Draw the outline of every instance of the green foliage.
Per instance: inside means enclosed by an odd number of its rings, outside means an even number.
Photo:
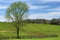
[[[60,25],[60,19],[57,19],[53,18],[50,23],[50,24],[59,25]]]
[[[10,20],[15,21],[15,22],[18,21],[22,20],[22,19],[27,11],[28,11],[28,7],[26,3],[24,2],[17,2],[13,3],[9,6],[11,7],[8,7],[6,14],[6,18]]]

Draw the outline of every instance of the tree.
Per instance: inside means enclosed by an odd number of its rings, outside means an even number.
[[[24,2],[15,2],[11,4],[10,7],[7,8],[6,16],[7,20],[11,20],[13,24],[14,24],[16,28],[17,38],[19,38],[19,29],[21,28],[18,28],[22,26],[20,26],[23,19],[24,19],[25,15],[28,11],[28,5]]]
[[[60,19],[57,19],[53,18],[50,23],[51,24],[60,25]]]
[[[55,24],[56,25],[57,20],[54,18],[53,18],[50,23],[51,24]]]

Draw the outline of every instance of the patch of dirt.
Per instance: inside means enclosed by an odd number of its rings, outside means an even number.
[[[7,30],[0,30],[0,32],[13,32],[15,31]]]

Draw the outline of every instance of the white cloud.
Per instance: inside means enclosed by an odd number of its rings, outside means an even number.
[[[58,8],[48,9],[51,10],[56,11],[60,11],[60,7],[56,7]]]
[[[20,1],[18,0],[0,0],[0,2],[7,2],[10,1],[8,2],[15,1]]]
[[[0,9],[4,9],[8,8],[8,6],[0,6]]]
[[[0,2],[9,2],[10,3],[20,1],[25,2],[30,0],[0,0]]]
[[[0,15],[0,22],[11,22],[11,20],[8,20],[4,17],[6,16]]]
[[[60,0],[40,0],[38,1],[45,2],[60,2]]]
[[[50,19],[55,18],[59,16],[60,16],[60,12],[51,12],[47,13],[42,13],[30,14],[29,19],[38,19],[36,18],[43,19]]]
[[[49,6],[35,6],[28,3],[29,9],[38,9],[47,8]]]
[[[0,0],[0,2],[9,3],[11,3],[20,1],[22,0]]]
[[[23,1],[29,1],[27,0],[0,0],[0,2],[7,3],[11,3],[21,1],[25,2]],[[0,9],[4,9],[8,8],[9,5],[3,6],[5,5],[0,5]]]
[[[30,14],[28,17],[28,19],[38,19],[36,18],[41,19],[50,19],[51,21],[52,18],[56,18],[60,16],[60,12],[51,12],[47,13],[42,13]],[[0,22],[4,22],[5,21],[10,22],[8,21],[7,21],[5,17],[2,15],[0,15]]]
[[[7,21],[3,15],[0,15],[0,22],[2,22]]]

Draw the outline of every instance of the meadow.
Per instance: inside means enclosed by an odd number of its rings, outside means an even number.
[[[45,38],[33,39],[20,39],[23,40],[60,40],[60,25],[56,25],[44,24],[35,24],[29,23],[25,25],[20,28],[20,36],[36,36],[45,35],[54,34],[58,35],[58,38]],[[5,36],[11,37],[12,36],[16,36],[16,29],[11,23],[1,22],[0,23],[0,38],[2,36],[3,37],[7,37]],[[16,40],[15,38],[14,40]],[[18,38],[17,40],[19,40]],[[11,40],[12,40],[12,39],[11,38]]]

